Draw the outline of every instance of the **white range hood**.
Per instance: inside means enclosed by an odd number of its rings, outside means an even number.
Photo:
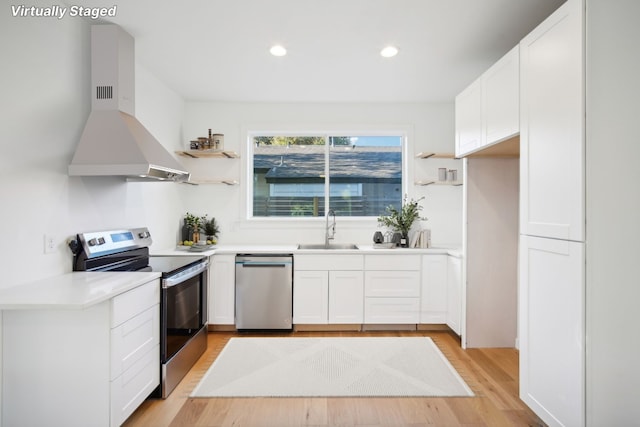
[[[70,176],[122,176],[131,180],[149,180],[185,182],[189,180],[189,173],[135,117],[134,112],[135,105],[134,42],[133,38],[117,25],[94,25],[91,29],[91,66],[92,110],[86,124],[68,171]]]

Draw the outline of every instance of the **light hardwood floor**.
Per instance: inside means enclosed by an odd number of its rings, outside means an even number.
[[[230,338],[237,334],[228,332],[210,332],[208,336],[208,349],[171,395],[166,400],[154,399],[147,400],[123,425],[129,427],[149,426],[158,427],[271,426],[275,427],[296,426],[364,426],[390,427],[395,426],[479,426],[542,426],[546,425],[518,398],[518,352],[514,349],[474,349],[462,350],[456,336],[449,332],[294,332],[293,336],[430,336],[475,393],[475,397],[431,398],[188,398],[191,392]]]

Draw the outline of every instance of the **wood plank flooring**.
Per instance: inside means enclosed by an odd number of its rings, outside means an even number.
[[[501,426],[546,426],[518,397],[518,352],[514,349],[461,349],[457,336],[447,331],[421,331],[417,332],[293,332],[292,336],[430,336],[475,393],[475,397],[430,398],[188,398],[191,392],[230,338],[238,335],[231,332],[210,332],[208,336],[208,349],[167,400],[149,399],[126,421],[125,427],[216,427],[228,426],[267,427],[308,426],[312,427],[335,426],[383,427],[402,426],[413,427],[436,426],[496,427]]]

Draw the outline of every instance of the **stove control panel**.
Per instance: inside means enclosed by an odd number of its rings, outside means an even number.
[[[86,255],[90,258],[137,248],[146,247],[150,246],[152,242],[151,235],[147,228],[138,228],[134,229],[128,229],[90,232],[78,234],[79,242],[82,246]]]

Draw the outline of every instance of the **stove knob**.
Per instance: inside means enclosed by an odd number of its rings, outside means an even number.
[[[97,244],[97,240],[95,238],[88,240],[88,245],[91,246],[95,246]]]
[[[106,243],[105,239],[102,237],[101,236],[98,240],[98,245],[101,245]]]
[[[145,232],[140,232],[139,235],[140,238],[143,239],[150,237],[150,233],[147,231],[143,231]]]

